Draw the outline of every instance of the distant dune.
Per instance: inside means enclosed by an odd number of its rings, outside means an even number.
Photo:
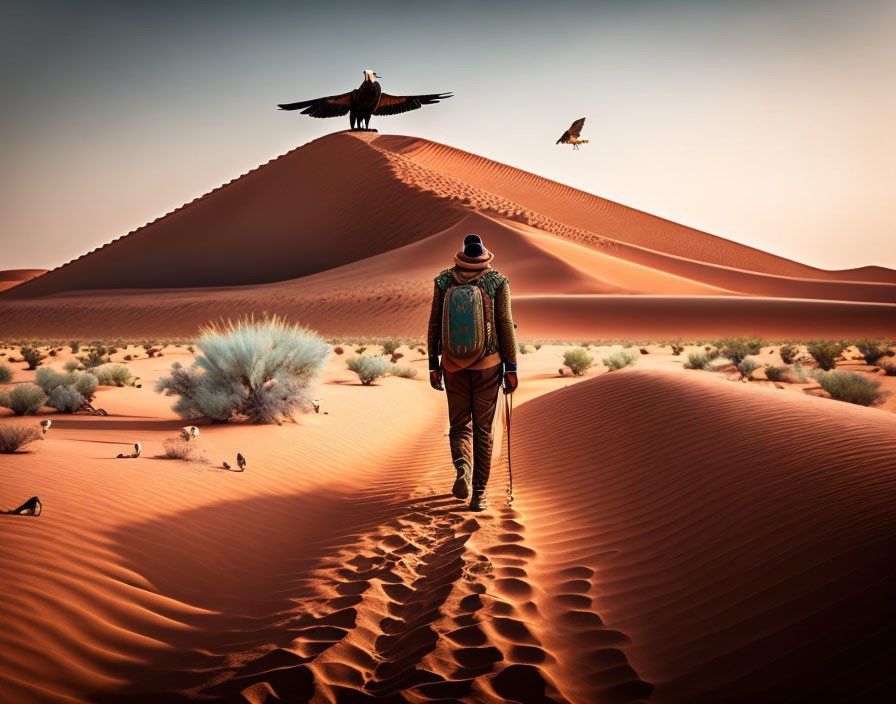
[[[782,336],[886,335],[896,333],[896,272],[875,266],[834,272],[813,268],[629,208],[520,170],[424,139],[367,133],[335,133],[298,148],[123,237],[0,295],[0,311],[11,337],[189,335],[201,324],[219,316],[277,311],[328,334],[421,334],[434,274],[449,265],[463,235],[478,231],[496,253],[495,267],[510,277],[524,337],[642,337],[752,333]]]
[[[541,631],[546,649],[567,648],[547,672],[569,685],[564,694],[577,701],[636,701],[645,681],[654,685],[653,702],[860,702],[889,700],[896,681],[892,665],[896,540],[896,419],[891,413],[729,382],[703,373],[638,369],[612,373],[538,398],[521,406],[516,417],[514,480],[520,521],[527,525],[526,544],[537,556],[525,567],[532,581],[553,596],[553,608],[540,610],[541,620],[555,624],[556,632]],[[586,617],[592,608],[601,620]]]
[[[0,271],[0,292],[19,285],[34,278],[47,273],[46,269],[13,269]]]

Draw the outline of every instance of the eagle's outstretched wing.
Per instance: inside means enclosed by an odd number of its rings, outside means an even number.
[[[574,137],[578,138],[581,134],[581,131],[584,125],[586,118],[580,118],[572,123],[570,127],[561,137],[556,143],[569,143],[570,137]]]
[[[395,96],[384,93],[381,94],[379,103],[373,114],[378,115],[391,115],[413,110],[418,109],[424,105],[434,104],[444,99],[450,98],[454,95],[450,93],[443,93],[409,96]]]
[[[280,109],[289,111],[296,110],[301,110],[302,114],[306,114],[316,118],[325,118],[342,116],[349,112],[351,100],[352,92],[348,92],[340,95],[329,96],[316,99],[286,104],[277,104]]]

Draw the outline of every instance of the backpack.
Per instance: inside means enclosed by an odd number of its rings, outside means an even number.
[[[441,340],[443,352],[452,358],[474,363],[484,356],[497,350],[497,340],[495,331],[494,298],[497,289],[506,279],[495,271],[489,271],[479,278],[464,284],[454,285],[447,270],[437,277],[436,281],[443,292]]]

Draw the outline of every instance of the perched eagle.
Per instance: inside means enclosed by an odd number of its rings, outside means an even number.
[[[574,149],[577,150],[579,144],[588,143],[589,140],[579,138],[586,118],[581,118],[573,122],[570,127],[561,137],[556,143],[572,144]]]
[[[359,88],[346,93],[310,100],[278,105],[283,110],[301,110],[301,113],[317,118],[339,117],[349,113],[351,129],[369,129],[369,123],[372,115],[391,115],[413,110],[452,97],[452,93],[443,93],[409,96],[395,96],[383,93],[377,79],[381,77],[371,70],[364,70],[364,79]]]

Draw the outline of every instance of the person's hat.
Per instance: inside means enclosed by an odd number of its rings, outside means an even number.
[[[463,253],[468,257],[481,257],[485,251],[481,238],[475,234],[469,234],[464,238],[463,245]]]

